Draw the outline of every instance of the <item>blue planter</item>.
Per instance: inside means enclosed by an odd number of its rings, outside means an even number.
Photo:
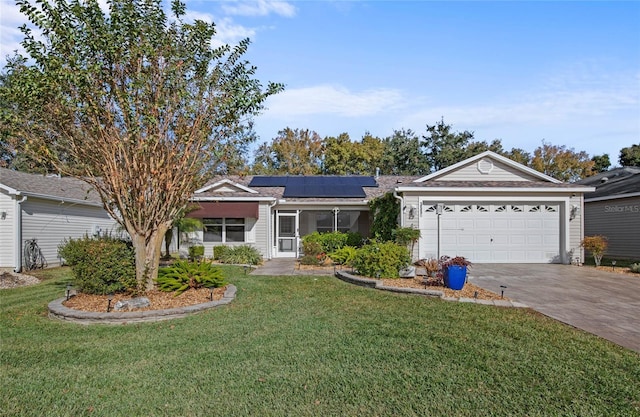
[[[444,275],[445,279],[445,285],[449,288],[453,290],[461,290],[466,282],[467,268],[468,267],[464,266],[452,265],[447,268]]]

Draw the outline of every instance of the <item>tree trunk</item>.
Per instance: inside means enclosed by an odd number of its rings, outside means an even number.
[[[139,291],[146,291],[155,288],[158,271],[163,239],[168,227],[161,227],[154,231],[148,236],[141,234],[132,234],[132,242],[135,250],[136,276]]]

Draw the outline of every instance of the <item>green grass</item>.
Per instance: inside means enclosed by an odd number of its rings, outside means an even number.
[[[449,302],[417,296],[387,293],[350,285],[331,277],[273,277],[245,276],[241,268],[225,267],[231,282],[239,288],[234,303],[180,320],[146,324],[85,326],[48,320],[46,304],[63,294],[69,270],[48,271],[49,279],[36,286],[0,291],[0,409],[3,416],[420,416],[640,416],[640,355],[527,310],[508,309]]]
[[[620,259],[615,259],[616,263],[615,267],[617,268],[621,267],[625,268],[630,266],[635,263],[640,263],[640,260]],[[612,258],[603,257],[601,261],[601,266],[607,266],[611,267],[614,259]],[[595,266],[595,259],[591,256],[587,256],[585,259],[584,265]]]

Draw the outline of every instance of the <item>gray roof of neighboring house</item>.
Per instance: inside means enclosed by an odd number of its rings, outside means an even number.
[[[0,168],[0,188],[6,191],[15,190],[18,195],[36,196],[58,200],[73,200],[77,202],[85,202],[92,205],[102,205],[101,199],[91,186],[83,181],[69,177],[47,176],[16,171],[4,168]]]
[[[584,195],[586,200],[597,198],[622,196],[630,194],[635,194],[640,193],[640,167],[620,167],[584,179],[577,182],[577,184],[597,187],[595,191]]]

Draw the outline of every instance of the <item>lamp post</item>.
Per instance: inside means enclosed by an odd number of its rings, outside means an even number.
[[[114,295],[113,293],[109,293],[107,297],[108,301],[107,310],[107,312],[110,312],[111,308],[111,303],[113,299]]]
[[[502,285],[500,285],[501,291],[501,299],[504,298],[504,292],[507,287],[508,286]]]
[[[612,270],[615,271],[615,267],[617,262],[616,260],[612,260]]]
[[[71,289],[72,288],[71,284],[67,284],[66,286],[66,290],[65,294],[67,302],[70,299]]]

